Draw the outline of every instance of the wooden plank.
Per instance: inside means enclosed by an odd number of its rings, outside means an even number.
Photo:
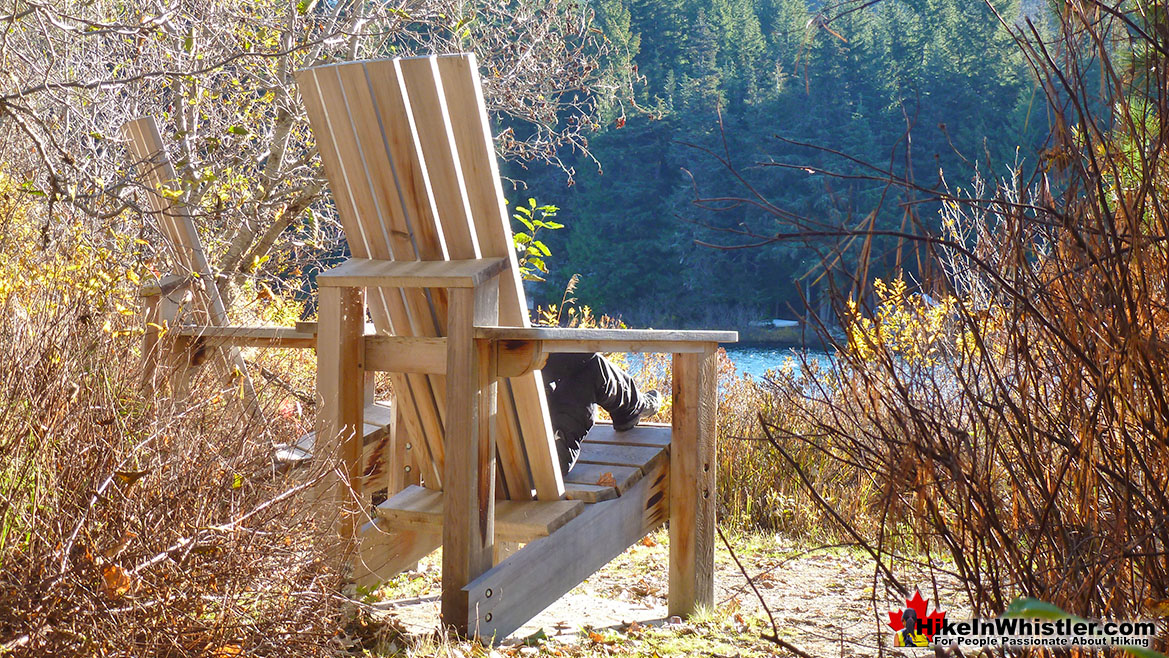
[[[397,261],[351,258],[346,262],[318,275],[318,286],[353,286],[419,288],[468,288],[477,286],[501,272],[507,265],[507,260],[500,258],[485,258],[466,260],[434,261]]]
[[[211,324],[226,325],[228,321],[226,309],[216,283],[216,278],[202,245],[192,218],[187,209],[161,193],[160,186],[177,186],[181,183],[168,155],[155,119],[148,116],[125,123],[122,130],[129,143],[130,151],[140,167],[140,174],[147,182],[149,202],[178,264],[188,271],[181,273],[184,277],[193,275],[202,295],[196,295],[197,304],[202,308]],[[260,411],[253,384],[242,356],[236,347],[229,347],[216,351],[228,380],[234,379],[236,371],[242,378],[243,389],[249,412],[259,418]]]
[[[644,473],[667,457],[667,448],[591,442],[586,440],[581,445],[581,449],[578,459],[578,464],[585,463],[601,465],[622,466],[629,466],[639,468]]]
[[[409,336],[366,336],[365,340],[366,358],[366,366],[368,370],[404,373],[442,374],[446,372],[447,339]]]
[[[595,503],[616,498],[618,494],[615,487],[605,486],[590,484],[565,483],[565,498],[571,500],[578,500],[587,503]]]
[[[470,609],[479,611],[472,625],[481,640],[498,642],[665,521],[668,513],[668,481],[666,465],[662,464],[620,498],[586,506],[584,512],[548,537],[530,543],[464,588]]]
[[[451,127],[441,80],[434,56],[400,59],[399,65],[415,128],[417,142],[421,149],[439,220],[450,259],[469,259],[480,258],[478,242]]]
[[[348,163],[341,156],[341,152],[365,154],[352,134],[352,118],[343,106],[340,111],[329,108],[326,98],[334,102],[346,100],[340,85],[340,79],[332,66],[298,72],[296,76],[324,166],[353,255],[359,257],[412,259],[418,256],[413,243],[413,235],[406,225],[391,224],[389,249],[384,241],[371,241],[364,231],[355,199],[357,178],[366,176],[364,162]],[[409,374],[392,376],[401,404],[403,419],[413,437],[421,437],[419,452],[426,479],[433,486],[440,486],[443,455],[441,414],[437,404],[445,395],[445,383],[439,379]],[[401,335],[436,335],[434,314],[421,291],[375,289],[370,292],[370,310],[378,329]],[[395,203],[382,204],[393,221]],[[380,149],[369,149],[370,158],[378,155]],[[388,163],[381,173],[393,169]],[[383,177],[373,177],[380,184]],[[390,143],[397,143],[391,134]]]
[[[446,260],[446,254],[441,235],[427,226],[434,221],[430,199],[416,200],[417,188],[403,179],[402,157],[409,163],[419,151],[400,131],[398,117],[387,115],[385,94],[400,96],[400,85],[395,67],[383,68],[384,77],[359,62],[322,68],[318,79],[327,81],[325,87],[336,92],[337,114],[344,113],[348,129],[342,132],[342,150],[363,174],[364,192],[369,195],[376,212],[358,215],[356,219],[367,238],[370,257],[382,260],[414,261],[421,260]],[[445,322],[445,291],[440,289],[427,290],[378,288],[378,296],[389,299],[396,335],[440,336]],[[445,409],[446,384],[442,376],[421,377],[416,374],[407,374],[408,396],[417,408],[421,424],[416,435],[424,438],[430,458],[436,469],[428,479],[439,486],[444,452],[442,437]]]
[[[240,347],[289,348],[312,348],[316,346],[316,334],[306,334],[287,327],[254,327],[232,326],[181,325],[170,330],[176,335],[199,338],[207,347],[217,347],[225,345]]]
[[[399,413],[397,418],[392,451],[389,491],[390,496],[405,489],[407,486],[420,484],[419,470],[416,457],[415,440],[409,433]]]
[[[641,478],[643,474],[640,468],[632,466],[619,466],[595,464],[578,462],[569,472],[565,478],[565,483],[591,485],[604,484],[602,477],[607,474],[611,474],[614,480],[612,485],[616,488],[618,495],[621,495]]]
[[[331,288],[320,290],[319,303],[320,326],[317,354],[317,386],[319,401],[316,434],[315,456],[338,460],[341,464],[341,476],[328,484],[334,491],[333,497],[340,509],[338,531],[343,538],[352,538],[356,533],[361,496],[355,494],[355,487],[364,474],[362,434],[364,411],[363,341],[362,336],[365,314],[364,293],[361,289]]]
[[[511,327],[478,325],[476,329],[475,337],[497,340],[529,340],[556,341],[621,341],[629,342],[662,343],[692,342],[709,343],[737,342],[738,333],[734,331],[680,330],[576,328],[552,327]]]
[[[608,443],[622,445],[651,446],[668,447],[671,442],[672,427],[668,424],[642,422],[632,429],[624,432],[615,431],[610,421],[597,422],[584,439],[584,443]]]
[[[376,521],[362,525],[359,531],[358,550],[351,576],[358,586],[371,587],[388,580],[414,565],[441,545],[441,533],[417,528],[395,528],[382,521]]]
[[[673,357],[673,430],[670,457],[670,566],[668,605],[670,615],[687,615],[696,611],[698,607],[713,605],[713,584],[716,484],[716,447],[717,369],[715,351],[702,354],[678,354]]]
[[[583,511],[584,502],[576,500],[544,501],[503,501],[496,501],[495,516],[495,541],[525,542],[549,535]],[[442,524],[444,493],[412,485],[376,507],[378,516],[397,526],[401,524],[414,526],[438,528]]]
[[[468,201],[468,194],[446,104],[447,99],[434,57],[400,59],[399,67],[415,134],[415,140],[420,150],[449,257],[453,259],[477,259],[469,262],[492,260],[481,256],[476,228]],[[518,499],[530,499],[529,473],[518,422],[512,422],[516,411],[508,388],[504,387],[502,410],[498,422],[496,442],[505,494]],[[509,250],[495,258],[501,272],[512,264],[514,255]]]
[[[442,81],[442,92],[456,149],[481,254],[485,257],[506,257],[510,264],[500,283],[500,324],[528,327],[530,322],[512,240],[509,214],[505,205],[494,147],[474,54],[431,57],[428,62],[436,66]],[[552,433],[542,377],[539,372],[528,372],[508,381],[503,398],[504,418],[518,429],[538,498],[545,500],[561,498],[564,485]],[[502,438],[509,442],[512,436],[506,433]]]
[[[461,375],[448,377],[446,452],[444,479],[443,565],[442,620],[463,634],[468,631],[469,615],[466,597],[461,588],[493,565],[494,529],[495,425],[497,381],[495,377],[494,351],[489,341],[474,341],[472,327],[498,317],[498,291],[491,283],[472,289],[450,290],[448,329],[448,372]]]

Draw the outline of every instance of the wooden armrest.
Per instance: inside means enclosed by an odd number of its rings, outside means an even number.
[[[291,327],[269,327],[180,325],[171,329],[171,333],[176,336],[208,341],[215,345],[232,345],[244,347],[256,346],[262,347],[301,348],[316,347],[316,334],[303,332]]]
[[[441,261],[392,261],[352,258],[344,263],[326,272],[319,274],[316,279],[319,286],[355,287],[452,288],[471,288],[481,285],[500,273],[508,266],[509,260],[505,258],[493,258]]]
[[[584,329],[541,327],[524,328],[516,327],[481,326],[475,328],[475,338],[498,341],[507,344],[508,350],[515,350],[520,343],[540,343],[539,351],[545,353],[568,352],[646,352],[679,353],[704,352],[718,343],[737,342],[738,334],[734,331],[654,330],[626,329]]]

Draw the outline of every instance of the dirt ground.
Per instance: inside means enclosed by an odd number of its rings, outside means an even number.
[[[874,562],[862,551],[851,548],[815,548],[775,536],[747,535],[731,539],[736,554],[752,577],[764,603],[752,591],[728,552],[720,546],[716,554],[716,609],[697,621],[666,618],[668,546],[666,533],[660,531],[643,540],[537,616],[502,644],[513,648],[511,655],[537,655],[552,645],[549,655],[574,655],[563,649],[588,645],[606,655],[708,655],[712,656],[793,655],[791,651],[761,638],[772,629],[764,602],[782,639],[812,656],[833,657],[892,655],[887,612],[905,607],[880,579],[874,580]],[[380,594],[387,599],[376,606],[414,634],[432,634],[438,626],[439,612],[438,556],[432,556]],[[967,612],[951,603],[962,600],[952,579],[939,580],[937,598],[934,594],[934,584],[919,568],[896,569],[896,576],[912,589],[918,586],[933,610],[933,601],[940,597],[942,609],[965,618]],[[651,648],[644,647],[643,631],[658,630]],[[537,652],[524,644],[528,644],[545,647]],[[878,595],[874,603],[874,583]]]

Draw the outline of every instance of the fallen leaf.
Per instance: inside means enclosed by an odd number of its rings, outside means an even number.
[[[129,574],[121,567],[117,565],[109,565],[102,571],[105,594],[111,598],[117,598],[127,593],[131,586],[131,580]]]
[[[641,544],[646,547],[652,547],[657,546],[657,542],[651,536],[647,535],[640,540]]]
[[[211,652],[212,658],[229,658],[233,656],[237,656],[242,655],[242,649],[239,645],[233,644],[229,644],[218,647]]]
[[[617,483],[612,472],[605,472],[599,476],[596,484],[599,486],[603,486],[616,487]]]
[[[588,638],[595,644],[604,645],[612,645],[615,641],[610,639],[606,639],[604,635],[595,631],[589,630],[587,633]]]
[[[141,471],[115,471],[115,475],[121,483],[128,486],[133,484],[141,479],[150,473],[150,470],[143,470]]]

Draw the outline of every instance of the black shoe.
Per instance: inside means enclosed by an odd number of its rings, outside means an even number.
[[[642,395],[641,407],[638,413],[629,420],[619,424],[614,422],[614,430],[620,432],[628,431],[636,427],[641,419],[651,417],[655,415],[660,411],[662,404],[662,394],[656,390],[651,390]]]

